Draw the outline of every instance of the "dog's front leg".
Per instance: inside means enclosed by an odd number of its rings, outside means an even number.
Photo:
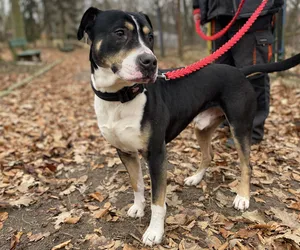
[[[144,244],[151,246],[155,244],[159,244],[161,242],[164,232],[164,224],[166,212],[166,206],[165,202],[167,179],[166,164],[166,150],[164,144],[160,147],[153,146],[148,152],[148,161],[151,180],[152,199],[151,208],[151,219],[150,224],[143,236],[143,240]]]
[[[119,150],[117,150],[119,156],[122,162],[125,166],[129,174],[132,187],[133,187],[134,193],[134,203],[127,212],[128,216],[136,218],[137,217],[143,217],[144,215],[145,200],[144,195],[144,183],[143,178],[142,171],[139,158],[138,153],[128,154],[123,152]]]

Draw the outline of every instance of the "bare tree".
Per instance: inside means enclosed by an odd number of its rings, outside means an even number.
[[[178,55],[181,60],[182,60],[183,56],[183,46],[182,33],[182,29],[181,12],[181,0],[177,0],[176,11],[176,25],[177,29],[178,43]]]
[[[24,38],[25,36],[25,31],[24,26],[23,17],[21,13],[19,0],[11,0],[11,10],[13,23],[14,31],[14,37],[19,38]]]
[[[44,16],[44,29],[50,40],[56,38],[64,40],[70,38],[75,38],[80,19],[83,13],[84,7],[84,1],[56,0],[43,0]]]
[[[288,1],[287,2],[287,6],[288,12],[286,25],[285,29],[286,43],[291,46],[295,48],[297,50],[299,47],[299,41],[300,31],[299,33],[300,27],[300,17],[299,19],[300,13],[300,0],[290,0]]]
[[[4,0],[0,0],[0,41],[3,41],[5,36],[5,20],[4,5]]]
[[[37,40],[40,36],[40,24],[38,18],[39,14],[39,9],[37,0],[23,0],[21,1],[22,5],[23,13],[22,11],[25,27],[25,29],[26,37],[29,42]]]

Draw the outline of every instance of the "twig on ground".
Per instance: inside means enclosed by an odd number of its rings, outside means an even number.
[[[25,85],[32,81],[34,78],[39,76],[45,73],[51,69],[55,66],[61,63],[64,60],[58,60],[56,61],[34,73],[34,74],[27,78],[11,85],[8,89],[5,90],[0,92],[0,97],[2,97],[10,94],[13,90]]]

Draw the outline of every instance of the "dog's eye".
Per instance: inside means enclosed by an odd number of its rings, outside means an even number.
[[[153,34],[149,34],[148,36],[148,40],[151,44],[153,42],[154,38]]]
[[[123,37],[125,34],[124,30],[120,29],[118,30],[116,30],[115,33],[118,37]]]

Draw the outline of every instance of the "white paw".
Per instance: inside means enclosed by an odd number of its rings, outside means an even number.
[[[136,204],[132,205],[129,209],[127,213],[128,215],[129,216],[135,218],[139,217],[143,217],[144,215],[144,205],[142,204]]]
[[[148,246],[152,247],[153,245],[161,243],[163,236],[164,232],[163,228],[154,228],[149,226],[145,233],[144,232],[143,239],[143,243]]]
[[[185,185],[190,186],[199,184],[203,177],[205,173],[205,170],[201,170],[200,172],[192,176],[188,177],[184,180],[185,184]]]
[[[243,211],[249,208],[249,199],[248,199],[237,194],[237,195],[234,200],[233,203],[235,209]]]

